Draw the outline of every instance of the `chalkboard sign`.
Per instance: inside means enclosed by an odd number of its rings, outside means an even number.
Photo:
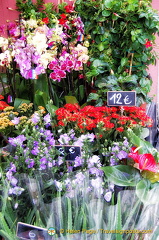
[[[136,92],[134,91],[108,91],[107,94],[107,105],[110,106],[135,106],[136,104]]]
[[[51,240],[53,239],[49,234],[47,229],[38,227],[31,225],[20,222],[18,222],[17,226],[17,230],[16,235],[19,239],[28,240]]]
[[[79,156],[80,158],[81,154],[81,148],[79,146],[67,145],[56,145],[55,147],[58,151],[59,156],[64,157],[66,161],[74,161],[77,156]]]

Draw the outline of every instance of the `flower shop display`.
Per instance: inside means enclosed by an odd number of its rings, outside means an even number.
[[[150,143],[145,140],[149,133],[148,128],[153,127],[153,121],[139,105],[144,101],[149,102],[147,94],[150,90],[152,80],[146,70],[149,64],[154,64],[156,55],[153,49],[155,38],[159,25],[158,16],[151,6],[149,2],[127,0],[119,1],[114,0],[108,1],[78,0],[69,4],[63,3],[56,6],[52,3],[46,3],[42,0],[32,1],[16,0],[16,6],[20,14],[19,21],[15,23],[9,23],[7,27],[8,38],[3,36],[4,28],[0,28],[1,33],[0,42],[1,51],[0,56],[0,66],[5,69],[0,78],[3,88],[4,101],[0,101],[0,163],[0,236],[8,240],[14,240],[18,239],[16,232],[18,222],[29,224],[46,230],[48,234],[44,239],[113,240],[156,240],[159,233],[158,223],[159,197],[159,153]],[[135,91],[137,96],[137,106],[107,106],[107,91]],[[51,231],[55,235],[49,235]]]

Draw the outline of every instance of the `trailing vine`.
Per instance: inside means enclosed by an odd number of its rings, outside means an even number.
[[[93,91],[88,97],[88,101],[95,100],[97,105],[102,105],[106,100],[106,92],[112,90],[125,90],[127,91],[136,90],[138,103],[139,106],[143,102],[150,102],[151,100],[148,96],[152,83],[151,77],[149,75],[147,69],[150,64],[154,64],[157,56],[153,49],[153,45],[155,44],[155,34],[159,32],[159,17],[156,11],[151,7],[151,1],[125,0],[121,1],[115,0],[99,0],[95,1],[91,0],[76,0],[76,10],[80,15],[85,26],[86,37],[90,44],[89,53],[91,56],[91,65],[87,71],[87,79],[92,83]]]

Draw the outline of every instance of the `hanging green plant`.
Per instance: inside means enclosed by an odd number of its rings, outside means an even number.
[[[106,92],[112,90],[117,90],[130,91],[135,89],[137,93],[137,104],[139,105],[143,102],[149,102],[152,100],[148,96],[152,82],[151,78],[147,71],[149,65],[154,64],[157,56],[152,46],[155,44],[155,35],[159,30],[159,17],[156,10],[153,9],[151,5],[151,1],[125,0],[121,1],[113,0],[106,1],[78,0],[76,2],[76,11],[80,14],[85,26],[86,39],[90,42],[89,52],[91,64],[87,71],[87,80],[92,83],[93,91],[97,93],[89,96],[88,100],[95,100],[97,105],[102,105],[106,100]],[[98,95],[98,100],[96,95],[96,94]]]

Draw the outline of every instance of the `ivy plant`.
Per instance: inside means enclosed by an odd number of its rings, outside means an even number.
[[[120,1],[116,0],[99,0],[95,1],[91,0],[76,0],[76,10],[80,15],[85,25],[86,40],[90,43],[89,51],[91,63],[90,67],[86,70],[87,79],[92,85],[92,91],[88,97],[88,101],[95,100],[96,105],[102,105],[106,100],[106,92],[111,90],[128,91],[135,90],[137,94],[137,104],[139,105],[143,102],[150,102],[151,98],[148,95],[152,84],[152,80],[148,73],[147,69],[150,64],[155,64],[155,62],[157,55],[153,49],[153,45],[156,38],[155,34],[159,32],[159,17],[151,5],[151,0],[144,1],[136,0],[124,0]]]

